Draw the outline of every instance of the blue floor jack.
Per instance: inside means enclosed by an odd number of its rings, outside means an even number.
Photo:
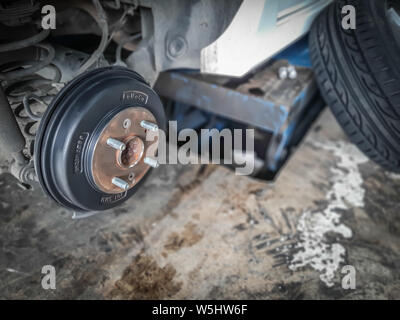
[[[253,175],[258,178],[272,181],[306,133],[325,105],[320,96],[314,77],[310,62],[307,37],[304,37],[266,63],[243,78],[237,79],[218,77],[210,77],[191,71],[177,71],[162,73],[155,85],[155,89],[159,95],[166,98],[166,108],[169,119],[177,121],[178,131],[187,128],[197,129],[204,128],[215,128],[219,130],[226,128],[253,128],[255,132],[255,156],[259,165]],[[203,141],[199,143],[209,143]]]

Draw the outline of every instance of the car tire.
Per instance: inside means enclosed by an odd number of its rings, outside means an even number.
[[[369,158],[388,170],[400,173],[400,47],[399,43],[400,27],[400,1],[380,0],[348,0],[346,1],[336,1],[327,7],[314,22],[309,35],[311,59],[319,87],[323,97],[338,121],[353,143],[357,145]],[[354,6],[356,14],[356,28],[345,30],[342,26],[342,8],[347,5]]]

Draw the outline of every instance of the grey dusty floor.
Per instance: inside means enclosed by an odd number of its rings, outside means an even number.
[[[223,298],[228,299],[297,299],[308,298],[329,299],[400,298],[400,176],[386,172],[367,160],[347,141],[331,115],[326,110],[274,184],[267,184],[245,177],[235,176],[233,172],[218,166],[165,166],[157,170],[135,197],[122,207],[110,212],[82,220],[71,220],[69,212],[56,206],[39,191],[27,193],[19,189],[13,179],[7,175],[0,176],[0,298],[115,299]],[[57,290],[45,290],[41,288],[42,265],[54,265],[57,273]],[[342,269],[346,264],[356,268],[356,290],[346,290],[341,287]]]

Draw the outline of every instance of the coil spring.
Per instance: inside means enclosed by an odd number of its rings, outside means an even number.
[[[27,140],[28,146],[28,152],[32,157],[33,153],[33,143],[37,128],[37,124],[41,117],[39,113],[43,113],[58,90],[51,84],[60,82],[61,76],[61,71],[52,63],[55,57],[55,49],[48,43],[44,42],[50,32],[49,30],[43,30],[25,39],[5,44],[0,44],[0,54],[6,55],[9,61],[0,65],[0,79],[3,83],[6,94],[19,124]],[[53,71],[53,79],[38,74],[45,68]],[[27,52],[35,59],[23,60],[17,58],[13,59],[13,56],[18,57],[24,57]],[[46,56],[42,57],[45,50]]]

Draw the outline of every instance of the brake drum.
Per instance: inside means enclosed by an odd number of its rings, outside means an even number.
[[[55,98],[43,116],[37,134],[35,144],[35,167],[41,186],[49,196],[61,205],[72,210],[85,212],[106,210],[119,205],[133,195],[143,182],[150,168],[159,166],[155,159],[158,146],[158,129],[165,130],[165,116],[162,104],[158,96],[146,83],[140,75],[128,69],[119,67],[108,67],[94,70],[81,75],[66,85]]]

